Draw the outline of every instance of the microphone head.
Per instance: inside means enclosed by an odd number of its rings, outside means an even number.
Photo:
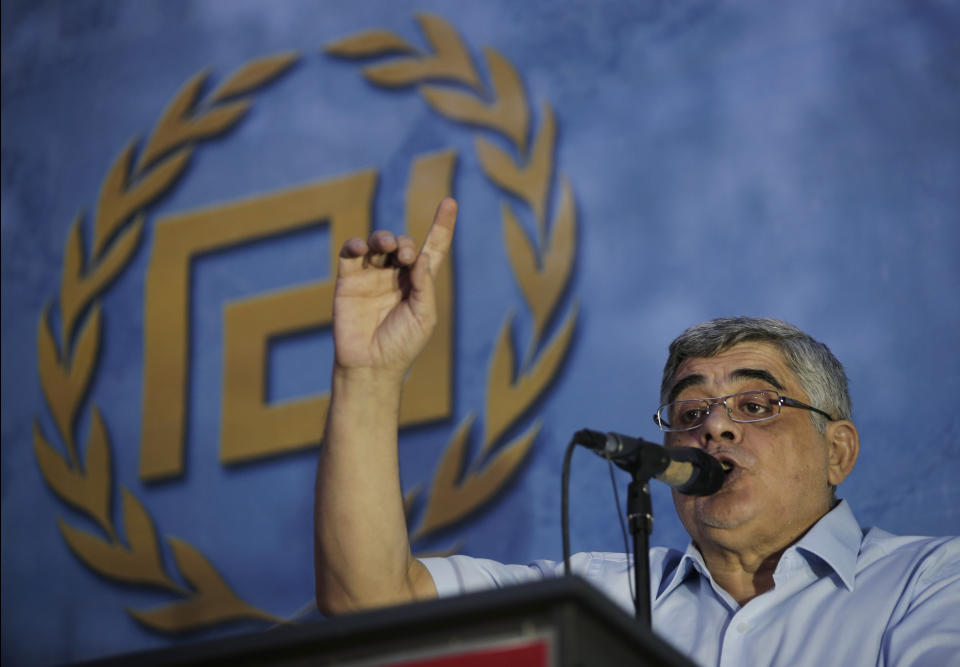
[[[681,486],[675,487],[677,491],[686,495],[697,496],[706,496],[714,494],[722,487],[725,477],[722,465],[718,460],[697,447],[668,447],[671,460],[688,462],[693,465],[694,471],[689,480]]]

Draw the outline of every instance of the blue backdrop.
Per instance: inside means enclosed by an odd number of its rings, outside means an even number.
[[[563,177],[574,194],[577,224],[572,275],[546,339],[579,303],[572,343],[549,384],[506,435],[516,437],[541,419],[542,427],[518,472],[482,509],[416,543],[418,552],[452,550],[514,562],[560,556],[559,475],[562,450],[573,431],[585,426],[659,438],[651,421],[667,344],[688,325],[721,315],[773,316],[796,324],[829,345],[848,370],[862,445],[860,461],[841,491],[862,523],[905,534],[952,534],[960,528],[960,492],[957,487],[960,290],[960,10],[954,2],[786,2],[489,0],[483,3],[359,0],[351,3],[231,1],[3,2],[2,159],[2,653],[4,664],[51,664],[265,628],[269,621],[239,620],[165,634],[126,612],[161,607],[184,596],[93,571],[69,547],[57,522],[103,536],[96,523],[60,499],[42,475],[34,445],[35,427],[62,452],[38,375],[38,325],[48,304],[55,336],[68,232],[80,211],[86,248],[92,244],[91,219],[105,174],[128,141],[146,137],[182,83],[206,67],[213,86],[251,60],[292,51],[299,61],[256,92],[250,111],[228,133],[204,143],[170,191],[147,209],[142,243],[101,297],[102,330],[91,387],[80,410],[77,433],[84,444],[98,405],[112,441],[110,511],[121,536],[124,487],[146,508],[161,540],[175,535],[203,554],[240,598],[278,618],[312,617],[312,494],[315,448],[234,467],[218,462],[225,303],[329,276],[328,237],[319,229],[203,255],[190,272],[190,368],[185,474],[157,485],[138,478],[144,346],[144,289],[156,219],[372,168],[380,176],[373,204],[374,224],[400,230],[411,160],[428,152],[457,150],[453,189],[462,206],[455,247],[453,415],[403,432],[401,446],[404,488],[428,485],[455,428],[471,412],[483,417],[490,359],[508,312],[516,314],[518,365],[534,326],[506,253],[500,206],[505,199],[485,177],[474,142],[484,129],[452,121],[428,106],[415,87],[383,88],[363,79],[365,61],[333,57],[324,48],[355,33],[381,28],[429,52],[417,16],[424,11],[450,24],[488,78],[484,49],[491,46],[516,69],[530,103],[534,132],[545,123],[543,103],[550,103],[557,125],[549,212],[558,210]],[[571,526],[574,550],[623,550],[607,466],[587,453],[574,458]],[[330,336],[324,329],[271,346],[268,401],[320,393],[328,388]],[[686,539],[665,489],[656,488],[654,543],[682,547]],[[162,541],[161,567],[189,589],[170,542]],[[476,437],[467,449],[471,461],[480,458]]]

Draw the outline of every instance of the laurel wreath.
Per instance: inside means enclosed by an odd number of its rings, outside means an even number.
[[[253,103],[252,93],[281,76],[300,58],[297,53],[282,53],[246,63],[202,100],[200,95],[210,75],[204,70],[189,79],[170,101],[134,164],[136,137],[120,152],[103,179],[93,223],[91,249],[84,248],[83,212],[78,214],[67,236],[59,294],[59,340],[47,304],[37,327],[38,376],[62,447],[54,446],[35,419],[33,446],[43,478],[56,495],[96,523],[101,532],[82,530],[58,518],[58,527],[73,554],[96,573],[122,584],[153,587],[178,596],[178,601],[148,610],[126,609],[129,614],[148,629],[171,633],[243,619],[278,623],[283,620],[240,599],[214,567],[196,548],[180,538],[166,536],[179,577],[175,578],[164,567],[160,542],[152,518],[131,490],[122,486],[120,509],[123,539],[112,515],[111,439],[100,409],[90,400],[90,429],[85,443],[79,443],[76,426],[98,363],[103,318],[100,296],[128,265],[141,241],[147,209],[168,192],[185,170],[198,144],[235,128]],[[530,147],[526,146],[531,114],[520,80],[510,63],[492,48],[485,51],[492,88],[486,89],[463,43],[450,25],[435,16],[417,16],[433,52],[421,52],[390,31],[370,31],[336,42],[326,50],[339,57],[370,58],[399,53],[411,55],[364,68],[365,77],[379,87],[416,86],[428,104],[445,118],[495,132],[508,139],[520,160],[478,135],[474,147],[488,179],[529,206],[537,225],[536,241],[532,241],[506,199],[502,204],[502,222],[510,262],[535,323],[526,360],[518,368],[513,338],[514,315],[508,313],[494,348],[486,387],[483,446],[472,465],[464,465],[474,417],[470,414],[457,426],[436,470],[422,519],[410,539],[417,540],[460,520],[489,501],[520,467],[541,427],[539,421],[501,448],[499,442],[555,377],[570,345],[578,307],[572,306],[550,341],[541,341],[571,275],[575,244],[576,216],[570,184],[563,179],[560,202],[549,226],[547,216],[554,165],[555,125],[551,106],[543,104],[540,127]],[[422,488],[409,492],[405,499],[409,515]],[[467,85],[469,92],[427,81]]]

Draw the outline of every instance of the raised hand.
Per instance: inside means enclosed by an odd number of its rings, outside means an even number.
[[[349,239],[341,249],[334,302],[335,365],[342,371],[365,369],[382,372],[400,380],[426,343],[436,323],[434,278],[451,245],[457,210],[457,203],[449,198],[440,202],[432,225],[419,253],[410,237],[381,230],[373,233],[367,241],[357,238]]]

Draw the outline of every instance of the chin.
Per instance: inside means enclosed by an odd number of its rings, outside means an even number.
[[[682,510],[679,504],[677,508],[682,517],[686,517],[693,523],[696,528],[721,529],[730,529],[738,527],[744,524],[756,514],[756,508],[751,507],[748,501],[744,498],[721,492],[713,496],[698,498],[689,498]]]
[[[705,526],[714,529],[732,529],[744,524],[749,517],[742,515],[746,513],[726,512],[717,512],[697,511],[695,518],[696,522],[701,526]]]

